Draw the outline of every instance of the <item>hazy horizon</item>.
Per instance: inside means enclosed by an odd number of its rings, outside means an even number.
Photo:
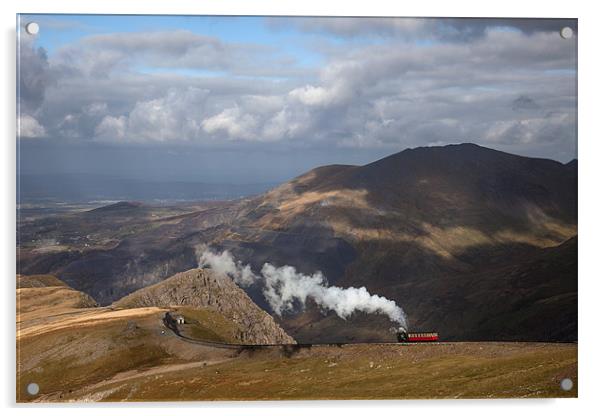
[[[222,176],[220,181],[212,181],[210,176],[205,175],[199,178],[192,175],[181,177],[169,175],[140,177],[117,173],[55,172],[50,174],[44,173],[20,173],[18,177],[17,200],[21,203],[40,203],[110,201],[160,201],[164,202],[214,200],[231,200],[260,194],[324,164],[319,164],[296,172],[277,181],[261,181],[227,180]],[[367,164],[381,159],[380,157],[362,164]]]

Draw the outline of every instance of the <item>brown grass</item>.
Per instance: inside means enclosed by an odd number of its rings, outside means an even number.
[[[224,316],[217,312],[206,308],[179,307],[175,310],[180,314],[185,317],[185,324],[179,328],[182,334],[191,338],[209,341],[231,343],[239,343],[235,335],[242,330],[233,322],[227,320]]]
[[[167,362],[170,357],[160,345],[146,344],[143,339],[148,335],[147,329],[139,329],[135,335],[124,332],[125,322],[110,321],[101,326],[74,329],[66,328],[18,342],[18,360],[21,365],[21,370],[17,375],[17,401],[27,401],[33,398],[26,394],[26,386],[31,382],[37,383],[44,394],[54,394],[56,400],[61,400],[63,395],[91,384],[99,382],[123,371],[153,367]]]
[[[17,311],[18,317],[17,321],[30,321],[39,318],[45,318],[51,316],[60,314],[82,312],[84,308],[88,308],[96,305],[95,301],[84,293],[72,289],[66,286],[58,286],[40,287],[25,287],[17,289]]]
[[[123,321],[129,319],[134,319],[144,317],[150,315],[160,315],[167,310],[150,306],[146,308],[140,308],[121,310],[111,310],[104,308],[81,309],[72,313],[68,313],[42,320],[37,320],[33,323],[18,325],[17,332],[17,339],[28,337],[66,328],[79,329],[89,326],[95,326],[102,325],[109,321]]]
[[[559,381],[566,376],[576,380],[576,345],[491,344],[481,343],[462,346],[376,346],[316,347],[295,357],[275,357],[269,354],[246,357],[209,367],[202,367],[133,380],[127,383],[112,385],[103,400],[275,400],[330,399],[409,399],[432,398],[576,397],[577,386],[570,393],[559,389]]]

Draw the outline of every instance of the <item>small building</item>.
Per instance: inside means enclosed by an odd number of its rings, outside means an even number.
[[[185,323],[185,320],[183,316],[181,315],[174,315],[173,318],[177,325],[181,325]]]

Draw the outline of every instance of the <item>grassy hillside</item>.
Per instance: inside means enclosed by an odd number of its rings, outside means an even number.
[[[85,387],[49,396],[49,400],[86,400],[119,401],[232,400],[401,399],[446,398],[577,397],[577,382],[571,391],[565,392],[558,386],[565,376],[577,381],[576,346],[547,344],[461,343],[444,345],[389,346],[380,345],[332,346],[315,347],[287,353],[279,349],[245,352],[234,358],[214,364],[189,366],[174,365],[171,370],[164,366],[162,371],[150,368],[143,369],[135,375],[121,380],[116,376],[107,381],[89,384]]]
[[[208,341],[234,344],[239,343],[237,336],[241,330],[236,323],[230,321],[219,313],[213,310],[205,308],[178,307],[173,310],[185,318],[185,323],[179,327],[180,333],[184,336],[194,339]]]

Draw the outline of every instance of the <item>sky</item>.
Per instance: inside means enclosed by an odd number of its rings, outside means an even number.
[[[577,28],[575,20],[535,19],[340,18],[289,17],[20,15],[18,41],[18,167],[22,174],[108,174],[126,178],[217,183],[278,183],[318,166],[333,163],[364,164],[408,148],[470,142],[521,155],[549,158],[565,163],[577,157]],[[41,26],[38,35],[29,35],[22,27],[33,20]],[[561,27],[571,27],[576,35],[567,40],[559,35]]]

